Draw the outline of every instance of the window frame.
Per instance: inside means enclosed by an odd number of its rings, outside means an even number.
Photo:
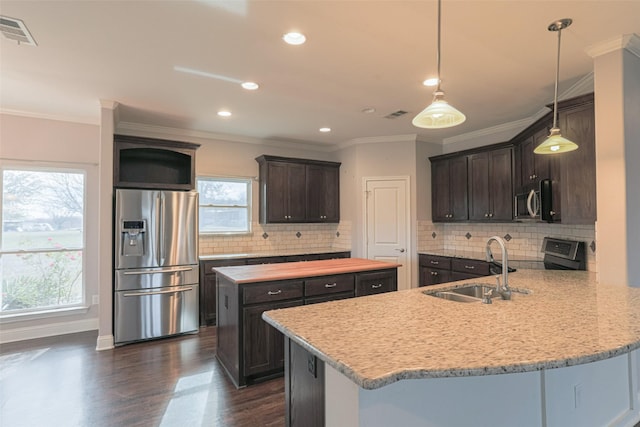
[[[68,246],[57,248],[10,249],[4,250],[2,244],[4,233],[4,225],[0,231],[0,258],[4,255],[54,253],[69,251],[76,251],[82,253],[81,272],[80,276],[81,294],[80,301],[76,303],[57,306],[38,307],[13,310],[6,312],[0,311],[0,323],[60,316],[78,313],[87,313],[90,307],[88,300],[87,267],[87,253],[89,249],[87,245],[87,231],[88,190],[90,175],[89,165],[77,164],[38,162],[6,161],[0,161],[0,201],[4,194],[4,171],[27,171],[49,173],[58,173],[81,174],[83,179],[82,200],[82,239],[79,246]],[[4,224],[4,209],[0,209],[0,223]]]
[[[232,208],[236,209],[241,208],[246,209],[247,229],[240,231],[203,231],[201,228],[203,222],[199,221],[198,232],[200,235],[207,236],[230,236],[237,235],[239,236],[252,234],[252,199],[253,183],[254,179],[251,177],[234,177],[214,175],[200,175],[196,177],[196,188],[199,193],[199,184],[201,181],[220,182],[224,182],[245,183],[247,193],[246,195],[247,205],[224,205],[202,204],[199,197],[198,209],[205,208]]]

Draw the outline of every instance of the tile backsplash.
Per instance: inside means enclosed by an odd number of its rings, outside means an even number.
[[[199,255],[254,253],[271,253],[285,251],[298,250],[302,253],[306,250],[313,251],[317,249],[333,249],[337,251],[350,250],[351,246],[351,221],[342,221],[338,224],[260,224],[256,222],[252,223],[252,233],[240,235],[199,235]]]
[[[544,259],[541,250],[543,238],[547,236],[586,242],[587,270],[596,271],[596,251],[590,246],[595,240],[595,225],[565,225],[559,224],[523,223],[474,224],[470,223],[450,224],[435,224],[430,221],[418,221],[418,252],[441,251],[447,251],[463,253],[484,253],[486,242],[489,237],[497,235],[505,239],[510,259]]]

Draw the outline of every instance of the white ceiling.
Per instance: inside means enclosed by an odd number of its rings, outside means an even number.
[[[593,70],[593,60],[584,49],[627,33],[640,34],[640,0],[554,1],[526,0],[442,0],[442,87],[449,102],[468,115],[465,124],[439,132],[412,127],[411,118],[430,103],[433,91],[420,83],[436,71],[436,4],[435,0],[340,1],[318,0],[282,1],[113,1],[0,0],[0,14],[24,20],[39,46],[19,45],[2,37],[0,47],[0,108],[4,111],[19,112],[98,123],[100,98],[120,103],[119,121],[260,139],[338,144],[361,138],[416,134],[432,142],[534,116],[546,104],[552,102],[556,60],[557,34],[546,29],[553,20],[570,17],[574,24],[562,32],[560,93]],[[250,80],[260,83],[259,91],[244,91],[237,83],[175,71],[173,67],[184,67],[239,80]],[[294,29],[306,33],[308,42],[300,47],[283,44],[281,34]],[[233,117],[222,119],[215,113],[224,108],[232,110]],[[410,113],[395,119],[383,118],[398,109]],[[377,109],[371,115],[360,112],[365,106]],[[319,127],[330,126],[333,132],[321,135]]]

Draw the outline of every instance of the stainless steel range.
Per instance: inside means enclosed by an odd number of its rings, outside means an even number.
[[[114,228],[114,325],[115,344],[120,344],[184,333],[198,331],[199,290],[198,257],[198,193],[194,191],[170,191],[117,189],[115,197]]]
[[[545,236],[541,250],[544,254],[544,263],[545,269],[558,270],[586,270],[586,261],[585,242],[547,237]]]

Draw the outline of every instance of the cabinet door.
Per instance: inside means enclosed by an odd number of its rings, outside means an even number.
[[[493,220],[508,221],[513,219],[513,207],[512,164],[513,152],[512,148],[506,148],[497,150],[490,152],[489,200],[490,206],[489,219]]]
[[[594,111],[592,103],[559,112],[559,121],[563,136],[579,145],[579,149],[561,155],[562,169],[561,197],[562,215],[562,222],[566,224],[593,224],[596,219],[596,188]]]
[[[311,222],[339,222],[339,169],[334,167],[328,167],[317,165],[308,165],[306,173],[306,192],[307,190],[306,210],[307,220]]]
[[[449,160],[440,160],[431,163],[432,187],[432,221],[449,221],[450,209],[449,167]]]
[[[266,186],[266,197],[264,201],[266,204],[266,212],[267,222],[272,223],[287,222],[288,210],[288,199],[287,195],[288,187],[288,168],[286,163],[275,162],[271,162],[266,164],[267,170],[266,182],[260,184]]]
[[[424,286],[434,285],[436,284],[445,283],[451,281],[451,271],[438,269],[428,268],[424,267],[423,270],[423,280]]]
[[[456,220],[466,220],[469,218],[468,207],[468,186],[467,181],[468,171],[467,156],[462,156],[462,157],[450,159],[449,178],[451,192],[450,195],[450,201],[451,219]]]
[[[267,372],[284,366],[284,336],[278,331],[262,319],[262,313],[268,310],[291,307],[295,306],[302,305],[302,300],[284,301],[283,302],[250,306],[243,308],[243,320],[242,324],[243,328],[243,372],[241,376],[247,377]]]
[[[288,222],[304,222],[306,219],[306,166],[301,164],[296,164],[292,163],[287,165],[287,180],[288,214]]]
[[[205,274],[200,285],[200,326],[216,325],[216,274]]]
[[[468,157],[468,169],[469,207],[469,220],[489,220],[489,215],[491,211],[490,201],[489,197],[490,193],[489,166],[490,160],[490,156],[488,152],[474,154]]]

